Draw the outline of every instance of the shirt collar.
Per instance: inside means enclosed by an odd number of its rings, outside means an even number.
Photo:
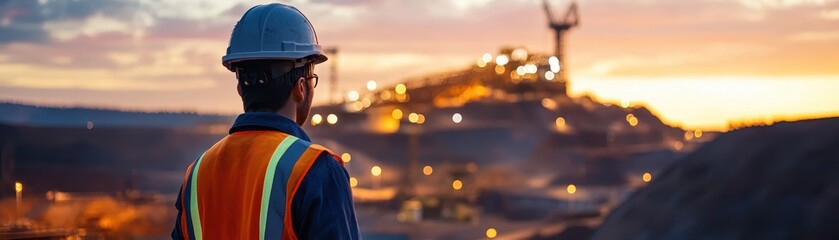
[[[309,137],[301,127],[294,121],[284,116],[270,112],[248,112],[241,114],[237,117],[229,131],[230,135],[236,132],[251,130],[274,130],[283,132],[289,134],[306,141],[310,141]]]

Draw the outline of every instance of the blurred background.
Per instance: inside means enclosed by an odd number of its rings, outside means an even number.
[[[366,239],[663,239],[708,238],[838,239],[839,209],[839,181],[831,175],[839,170],[839,43],[839,0],[438,0],[416,1],[379,0],[279,1],[297,7],[309,17],[330,60],[316,67],[320,79],[310,120],[304,128],[315,141],[339,153],[350,174],[360,228]],[[0,0],[0,239],[166,239],[174,224],[174,202],[187,165],[225,134],[242,107],[233,74],[220,65],[234,24],[249,7],[266,1],[192,0]]]

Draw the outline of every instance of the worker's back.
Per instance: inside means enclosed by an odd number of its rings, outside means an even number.
[[[328,153],[327,160],[338,162],[331,152],[320,146],[280,131],[237,131],[225,137],[208,150],[190,166],[187,171],[179,199],[180,211],[178,229],[184,239],[297,239],[292,222],[305,217],[292,218],[293,208],[292,203],[296,193],[307,173],[322,153]]]

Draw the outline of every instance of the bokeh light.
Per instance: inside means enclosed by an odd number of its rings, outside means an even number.
[[[629,125],[634,127],[635,126],[639,123],[637,118],[633,115],[635,114],[627,114],[626,116],[626,120],[629,124]]]
[[[492,62],[493,57],[491,53],[484,53],[481,58],[482,61],[489,63],[491,60]]]
[[[354,177],[350,177],[349,182],[351,187],[356,187],[358,184],[358,179]]]
[[[338,116],[334,114],[329,114],[327,117],[327,123],[331,124],[332,125],[337,123],[338,121]]]
[[[505,67],[501,65],[496,65],[495,69],[495,73],[499,75],[504,74],[506,71]]]
[[[424,175],[428,176],[432,174],[433,172],[433,168],[431,166],[427,165],[425,166],[424,166],[422,171]]]
[[[543,98],[541,102],[542,106],[547,109],[552,110],[556,110],[558,106],[556,102],[552,99],[548,98]]]
[[[395,90],[396,93],[399,94],[405,94],[407,89],[406,86],[406,85],[399,83],[401,84],[396,85]]]
[[[482,68],[486,67],[487,63],[487,62],[480,58],[479,58],[476,63],[477,66],[481,68]]]
[[[357,112],[361,111],[364,107],[364,105],[362,102],[358,101],[355,101],[351,103],[351,105],[352,111]]]
[[[495,61],[497,65],[502,66],[506,65],[509,61],[509,59],[507,55],[501,54],[496,57]]]
[[[512,51],[510,58],[511,56],[512,60],[519,61],[526,61],[528,57],[528,52],[526,49],[522,48],[518,48]]]
[[[416,123],[418,121],[419,117],[420,116],[416,113],[410,113],[408,117],[409,122],[414,123]]]
[[[379,166],[373,166],[371,169],[371,173],[372,175],[377,177],[381,175],[382,173],[382,168]]]
[[[452,183],[452,188],[455,190],[461,190],[463,186],[463,184],[461,180],[454,180]]]
[[[557,128],[564,128],[566,126],[566,122],[565,118],[561,117],[557,117],[555,121],[555,124]]]
[[[486,234],[487,238],[493,239],[494,238],[497,236],[497,230],[494,228],[489,228],[486,230]]]
[[[553,81],[555,78],[555,73],[554,73],[550,71],[546,71],[544,75],[545,79],[549,81]]]
[[[349,101],[357,101],[359,98],[360,97],[358,92],[354,90],[352,90],[348,92],[347,96]]]
[[[402,119],[403,115],[403,112],[399,109],[393,109],[391,113],[392,118],[397,119]]]
[[[321,124],[323,119],[322,115],[318,114],[315,114],[312,116],[311,123],[313,126]]]

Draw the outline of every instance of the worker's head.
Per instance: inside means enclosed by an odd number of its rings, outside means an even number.
[[[327,60],[318,42],[317,36],[309,20],[297,9],[291,6],[277,3],[254,6],[245,13],[233,29],[227,53],[222,59],[222,64],[231,71],[236,72],[239,92],[246,112],[262,111],[275,112],[285,115],[296,114],[295,119],[298,124],[303,125],[307,119],[313,96],[313,89],[318,80],[314,72],[314,66]]]
[[[317,76],[314,72],[314,64],[306,64],[300,67],[294,67],[293,61],[273,60],[252,60],[233,63],[238,81],[237,88],[243,102],[244,110],[248,112],[267,112],[284,113],[288,115],[294,114],[296,122],[301,125],[305,123],[311,106],[314,90],[318,80]]]

